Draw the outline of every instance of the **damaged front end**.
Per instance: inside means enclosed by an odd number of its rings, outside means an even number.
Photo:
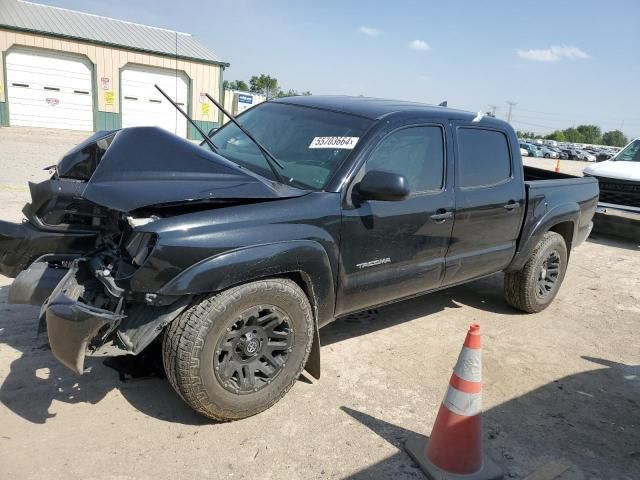
[[[15,278],[9,293],[9,303],[41,305],[40,330],[46,329],[53,354],[62,363],[78,374],[83,372],[85,355],[111,356],[141,353],[192,300],[189,295],[173,296],[160,294],[161,287],[174,276],[211,253],[211,249],[198,245],[189,252],[180,244],[162,245],[161,234],[153,230],[158,221],[191,213],[229,206],[303,195],[304,191],[277,184],[239,167],[220,156],[155,127],[138,127],[112,132],[98,132],[68,153],[55,167],[50,179],[37,184],[30,183],[32,200],[23,210],[26,219],[20,224],[0,222],[0,273]]]

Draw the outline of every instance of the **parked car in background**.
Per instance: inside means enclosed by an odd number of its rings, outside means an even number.
[[[551,158],[555,159],[559,158],[558,153],[549,148],[542,146],[537,149],[543,154],[541,155],[545,158]]]
[[[591,162],[595,162],[597,160],[596,159],[595,155],[585,150],[577,150],[578,155],[577,159],[580,160]]]
[[[549,149],[557,153],[558,157],[556,157],[564,160],[566,160],[568,159],[568,155],[559,148],[557,147],[549,147]]]
[[[606,150],[600,150],[596,155],[596,161],[600,162],[608,160],[614,156],[614,153],[610,151]]]
[[[524,148],[520,148],[521,157],[522,156],[528,156],[528,151],[525,149]]]
[[[578,160],[579,158],[579,154],[578,150],[571,148],[561,150],[568,156],[569,161],[570,160]]]
[[[528,156],[542,158],[542,154],[539,150],[538,148],[533,145],[526,143],[520,143],[520,148],[527,150]]]

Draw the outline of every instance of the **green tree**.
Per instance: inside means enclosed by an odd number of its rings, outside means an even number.
[[[536,133],[533,132],[521,131],[518,130],[516,133],[518,138],[522,138],[531,139],[539,137]]]
[[[550,134],[545,137],[545,139],[550,140],[559,141],[557,142],[562,142],[566,141],[565,136],[563,132],[559,130],[556,130]]]
[[[278,80],[275,78],[265,74],[261,74],[258,76],[252,76],[250,80],[250,91],[256,93],[262,94],[266,96],[267,100],[278,96],[280,89],[278,85]]]
[[[277,93],[276,97],[280,98],[284,97],[295,96],[310,96],[313,94],[309,91],[298,92],[298,91],[293,89],[289,89],[289,90],[285,92],[285,91],[281,90]]]
[[[623,147],[628,143],[628,138],[619,130],[614,130],[606,132],[602,135],[602,143],[605,145]]]
[[[602,140],[602,133],[600,127],[593,125],[579,125],[576,129],[581,135],[583,139],[581,142],[591,144],[600,144]]]
[[[565,129],[563,132],[566,141],[573,143],[584,143],[584,140],[582,135],[576,128],[570,127],[572,128]]]
[[[223,83],[223,87],[226,89],[244,91],[249,91],[249,87],[245,81],[241,80],[235,80],[231,82],[225,80]]]

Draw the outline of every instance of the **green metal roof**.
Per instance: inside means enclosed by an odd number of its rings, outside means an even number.
[[[210,49],[189,34],[76,11],[19,0],[0,0],[0,27],[85,41],[143,52],[152,53],[209,63],[227,65]]]

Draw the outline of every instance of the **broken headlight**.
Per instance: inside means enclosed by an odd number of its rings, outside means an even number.
[[[125,243],[124,248],[129,255],[133,264],[138,267],[142,266],[152,251],[157,241],[157,235],[153,233],[133,231]]]

